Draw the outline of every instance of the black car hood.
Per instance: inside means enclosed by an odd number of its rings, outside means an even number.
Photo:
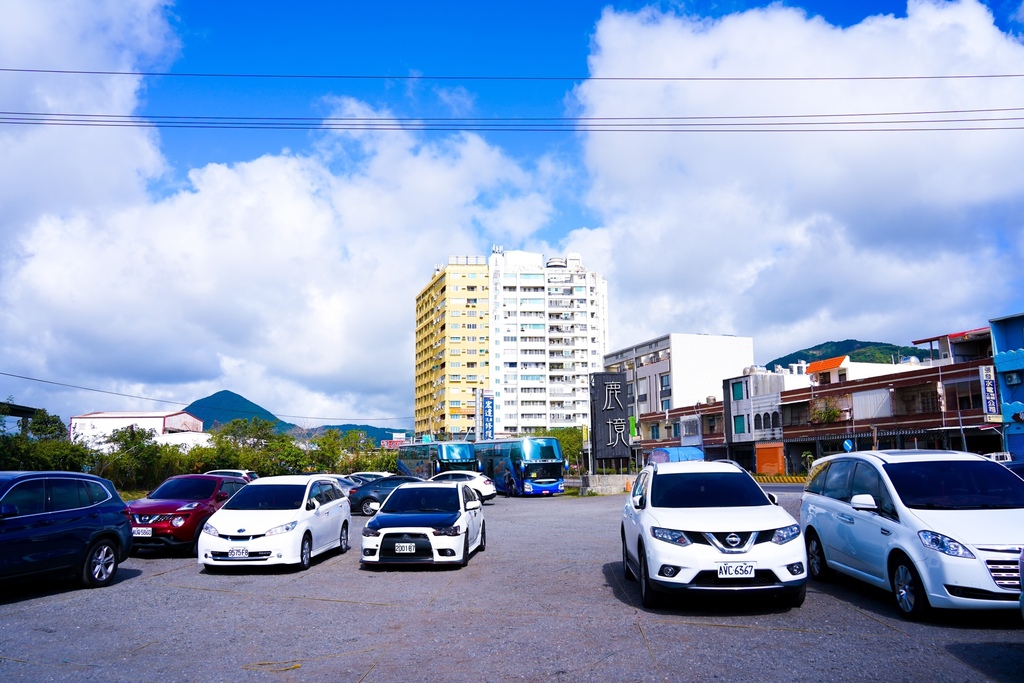
[[[403,527],[426,527],[430,528],[451,526],[457,523],[460,516],[460,512],[433,512],[411,513],[392,513],[378,512],[366,525],[371,528],[379,530],[388,528]]]

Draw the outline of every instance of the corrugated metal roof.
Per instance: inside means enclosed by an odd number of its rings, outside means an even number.
[[[843,356],[811,362],[806,369],[806,374],[810,374],[827,371],[839,368],[848,358],[847,354]]]

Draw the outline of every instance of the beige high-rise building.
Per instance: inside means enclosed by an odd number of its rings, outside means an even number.
[[[487,258],[482,256],[451,256],[447,265],[436,267],[430,282],[416,298],[415,431],[417,438],[429,435],[435,440],[461,438],[474,429],[477,411],[476,389],[487,389],[489,380],[489,283]]]

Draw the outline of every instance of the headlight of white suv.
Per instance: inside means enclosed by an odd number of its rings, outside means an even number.
[[[685,547],[691,544],[691,542],[682,531],[657,527],[651,527],[651,533],[653,537],[662,541]]]
[[[203,533],[205,533],[214,536],[219,536],[218,530],[213,526],[209,523],[205,523],[203,529]]]
[[[958,557],[968,559],[975,559],[975,555],[967,548],[956,540],[939,533],[931,531],[919,531],[918,535],[925,547],[954,557]]]
[[[800,526],[795,524],[780,529],[776,529],[770,542],[781,545],[789,542],[799,537],[800,535]]]

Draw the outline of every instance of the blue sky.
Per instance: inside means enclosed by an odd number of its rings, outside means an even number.
[[[0,258],[0,393],[67,417],[95,410],[161,409],[229,388],[302,425],[344,420],[405,427],[412,413],[414,296],[449,255],[486,254],[493,245],[557,255],[575,252],[609,279],[613,349],[674,331],[753,336],[757,363],[828,340],[853,338],[899,343],[982,325],[990,318],[1023,311],[1024,181],[1019,172],[1024,135],[1016,118],[1024,70],[1021,1],[736,2],[386,3],[320,2],[55,2],[7,1],[0,40],[0,111],[42,114],[215,117],[511,119],[703,117],[703,132],[413,130],[356,131],[101,127],[0,124],[0,225],[7,248]],[[236,75],[221,77],[55,74],[12,70]],[[258,74],[373,78],[242,78]],[[744,130],[710,131],[722,122]],[[788,132],[762,132],[769,121]]]

